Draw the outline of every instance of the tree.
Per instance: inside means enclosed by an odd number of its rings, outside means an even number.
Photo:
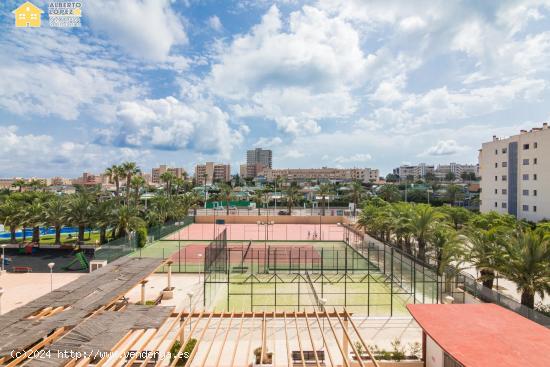
[[[457,199],[461,198],[463,195],[463,190],[461,186],[453,184],[449,184],[446,188],[446,195],[452,206],[456,203]]]
[[[388,182],[397,182],[399,180],[399,176],[395,174],[391,173],[387,175],[385,179],[387,183]]]
[[[23,186],[24,188],[27,184],[25,180],[21,179],[16,179],[12,184],[11,186],[14,187],[18,188],[18,192],[22,192]]]
[[[35,198],[32,203],[26,206],[24,211],[25,223],[32,227],[32,242],[38,244],[40,243],[40,232],[39,227],[44,224],[44,207],[40,199]]]
[[[460,229],[468,220],[471,217],[472,213],[468,210],[462,207],[454,207],[444,206],[440,208],[440,210],[454,227],[455,231],[456,230]]]
[[[440,214],[431,206],[424,204],[416,204],[411,219],[411,228],[418,247],[418,258],[423,261],[425,261],[426,247],[427,241],[433,230],[435,221],[440,217]]]
[[[93,217],[92,202],[89,194],[85,192],[80,192],[82,193],[77,193],[68,200],[67,207],[67,214],[66,218],[69,223],[78,227],[78,242],[81,243],[84,241],[84,235],[85,229],[92,221]]]
[[[452,172],[448,172],[445,176],[445,180],[449,182],[452,182],[456,180],[456,175]]]
[[[528,228],[522,229],[515,230],[504,242],[505,249],[504,256],[504,260],[499,268],[506,278],[516,283],[517,289],[521,294],[521,304],[530,308],[534,308],[534,302],[535,294],[539,294],[543,299],[545,292],[550,292],[550,237],[542,231]]]
[[[172,194],[172,186],[176,178],[176,177],[173,173],[169,172],[163,172],[159,177],[160,181],[164,183],[165,185],[165,191],[167,195],[171,196]]]
[[[93,206],[93,216],[95,225],[99,228],[100,236],[99,243],[103,244],[107,242],[107,232],[108,228],[114,226],[116,220],[115,215],[115,202],[111,199],[98,202],[97,204]],[[117,234],[115,233],[112,237],[113,237]]]
[[[259,216],[260,214],[260,209],[264,199],[264,195],[262,191],[263,190],[258,189],[256,190],[255,190],[252,197],[252,201],[255,202],[257,208],[258,214]]]
[[[377,192],[378,196],[379,196],[385,201],[390,203],[400,201],[401,197],[399,190],[396,185],[390,184],[387,184],[380,186]]]
[[[501,262],[503,261],[504,247],[502,240],[503,236],[503,231],[502,227],[493,227],[490,229],[477,228],[473,226],[469,226],[465,232],[465,243],[467,247],[467,260],[480,271],[480,279],[485,287],[492,289],[497,269],[499,268]]]
[[[131,186],[133,190],[134,196],[134,205],[137,207],[139,205],[140,191],[145,185],[146,184],[145,179],[141,176],[136,175],[131,178]]]
[[[355,218],[356,214],[356,209],[358,204],[361,200],[365,192],[365,191],[362,185],[359,181],[353,181],[349,186],[350,190],[349,194],[350,198],[354,205],[353,211],[353,215]]]
[[[455,273],[461,268],[461,264],[465,262],[465,250],[464,237],[460,236],[454,229],[445,224],[437,224],[434,229],[430,239],[430,251],[434,256],[437,262],[438,275],[443,276],[451,267],[455,269]]]
[[[299,202],[302,197],[298,185],[294,182],[290,184],[286,190],[285,195],[286,202],[289,215],[291,215],[292,211],[292,207]]]
[[[137,166],[135,162],[124,162],[121,166],[121,170],[123,174],[123,176],[126,180],[126,185],[125,189],[126,193],[126,205],[129,205],[130,198],[130,194],[131,180],[133,176],[141,172],[139,168]]]
[[[136,208],[127,206],[120,206],[116,208],[114,213],[115,219],[115,225],[117,237],[124,237],[128,235],[131,231],[135,231],[139,228],[145,226],[145,222],[139,217],[139,213]]]
[[[58,196],[52,198],[46,202],[44,207],[45,215],[45,220],[48,225],[54,227],[55,231],[55,244],[60,246],[61,242],[61,229],[65,223],[66,207],[66,200]]]
[[[0,205],[0,219],[5,226],[9,227],[10,233],[10,239],[12,243],[16,243],[16,232],[18,228],[22,225],[22,220],[20,214],[21,205],[11,198],[8,198],[5,202]]]
[[[107,175],[109,179],[109,182],[114,182],[115,184],[115,195],[118,197],[120,194],[120,179],[124,177],[125,173],[122,167],[123,166],[113,165],[112,166],[106,169],[105,171],[105,175]]]
[[[222,196],[226,203],[226,215],[229,215],[229,204],[231,200],[233,193],[232,188],[230,185],[226,184],[221,184],[220,187],[220,192]]]

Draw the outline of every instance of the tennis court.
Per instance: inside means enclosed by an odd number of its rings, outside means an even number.
[[[344,241],[344,228],[336,224],[228,224],[223,224],[203,223],[199,224],[195,223],[186,227],[162,239],[171,241],[178,240],[190,241],[188,240],[210,240],[226,229],[227,236],[227,240],[232,241],[295,241]]]

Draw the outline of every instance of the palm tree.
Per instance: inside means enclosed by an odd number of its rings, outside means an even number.
[[[412,232],[418,247],[418,258],[423,261],[425,261],[426,247],[427,241],[433,230],[435,221],[439,218],[440,214],[431,206],[424,204],[418,204],[414,206],[410,224]]]
[[[401,197],[401,194],[397,186],[396,186],[392,184],[386,184],[384,185],[383,185],[379,188],[377,193],[379,197],[381,197],[384,201],[389,202],[395,202],[400,201]]]
[[[16,243],[16,234],[17,228],[21,226],[22,222],[20,214],[21,208],[20,204],[9,197],[0,207],[0,219],[4,226],[10,227],[10,239],[12,243]]]
[[[76,194],[70,198],[67,204],[67,215],[66,217],[68,222],[78,227],[78,242],[81,243],[84,241],[84,234],[86,226],[92,222],[93,216],[93,211],[91,199],[87,193],[82,192]]]
[[[468,210],[462,207],[454,207],[444,206],[439,209],[444,214],[454,227],[456,231],[463,226],[468,220],[471,216],[472,213]]]
[[[329,184],[321,184],[319,188],[318,195],[322,196],[321,197],[322,207],[322,215],[324,216],[325,215],[326,197],[330,198],[330,196],[333,192],[332,186]]]
[[[18,192],[22,192],[23,186],[24,188],[27,184],[25,180],[21,179],[16,179],[12,184],[11,186],[13,187],[17,187],[18,188]]]
[[[349,195],[353,203],[354,203],[353,216],[354,218],[356,215],[356,209],[358,204],[361,200],[363,196],[365,191],[363,186],[362,185],[359,181],[353,181],[349,186],[350,190]]]
[[[38,244],[40,243],[40,231],[39,227],[44,224],[45,220],[45,216],[44,207],[40,199],[36,198],[31,204],[26,206],[25,209],[24,215],[26,219],[26,223],[32,227],[32,242]]]
[[[115,203],[112,199],[110,200],[101,201],[93,206],[93,216],[95,224],[99,228],[100,236],[99,243],[103,244],[107,242],[107,232],[108,228],[113,226],[115,222]]]
[[[105,174],[109,177],[109,181],[115,183],[115,195],[118,197],[120,194],[120,179],[124,177],[125,177],[125,172],[122,166],[114,165],[113,165],[105,170]]]
[[[165,191],[169,197],[172,193],[172,186],[176,178],[176,177],[173,173],[169,172],[164,172],[159,176],[161,183],[162,181],[165,185]]]
[[[480,274],[480,279],[485,287],[492,289],[494,282],[496,272],[503,260],[504,246],[502,239],[504,238],[502,227],[495,227],[487,229],[471,226],[465,230],[465,243],[468,249],[468,253],[467,260],[479,270]]]
[[[499,268],[506,278],[516,283],[517,289],[521,294],[521,304],[530,308],[534,308],[534,299],[537,292],[543,299],[545,292],[550,292],[550,236],[542,231],[526,228],[517,230],[504,242],[505,250],[504,260]]]
[[[252,197],[252,201],[255,202],[258,211],[258,215],[260,215],[260,210],[262,202],[263,204],[264,199],[264,195],[262,191],[262,190],[257,189],[259,190],[255,190],[253,195]]]
[[[114,213],[116,221],[115,225],[116,231],[118,237],[124,237],[132,231],[136,230],[141,227],[145,227],[145,222],[139,217],[139,213],[136,208],[125,206],[119,206]]]
[[[226,184],[221,184],[220,187],[220,193],[225,201],[226,201],[226,215],[229,215],[229,205],[231,198],[233,194],[232,188],[230,185]]]
[[[146,183],[144,178],[141,176],[136,175],[131,178],[131,187],[133,188],[134,196],[134,205],[137,207],[139,204],[140,190],[144,187]]]
[[[446,194],[452,206],[456,203],[457,199],[461,197],[463,192],[462,188],[458,185],[453,184],[449,184],[446,188]]]
[[[59,197],[55,197],[50,200],[46,202],[44,207],[45,215],[45,220],[47,224],[54,227],[55,231],[55,244],[60,246],[61,242],[61,229],[65,223],[66,207],[66,200]]]
[[[290,216],[292,213],[292,208],[295,204],[299,202],[302,197],[299,188],[297,184],[293,182],[287,189],[285,194],[288,213]]]
[[[464,237],[460,236],[454,229],[446,224],[438,224],[434,229],[430,239],[430,249],[434,256],[437,262],[438,273],[440,276],[444,274],[448,268],[449,270],[451,265],[458,272],[462,264],[465,260],[465,250]]]
[[[135,162],[124,162],[121,166],[121,168],[123,172],[123,176],[126,180],[126,185],[125,189],[126,193],[126,205],[129,205],[129,197],[131,184],[131,180],[133,176],[141,172],[139,168],[137,166]]]

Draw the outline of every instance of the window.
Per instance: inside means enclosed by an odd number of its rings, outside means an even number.
[[[523,165],[529,165],[529,159],[523,159]]]
[[[498,155],[498,151],[499,150],[495,149],[495,155]]]
[[[498,177],[496,175],[495,177],[495,181],[498,181]]]
[[[502,202],[501,205],[502,208],[505,209],[507,208],[507,203],[506,202]]]
[[[507,194],[507,189],[502,189],[502,194],[505,195]]]
[[[498,164],[499,163],[495,162],[495,168],[498,168]]]
[[[533,196],[537,196],[537,190],[533,190]]]
[[[502,181],[507,181],[507,176],[505,175],[502,176]]]
[[[524,144],[523,146],[523,150],[529,150],[529,144]]]
[[[537,212],[537,206],[533,206],[533,212]]]
[[[502,148],[502,154],[506,154],[507,152],[507,148]]]
[[[502,162],[502,167],[507,167],[507,162]]]
[[[536,158],[533,159],[533,164],[537,165],[536,164],[538,163],[538,159]]]
[[[538,177],[537,174],[533,174],[533,180],[535,180],[536,181]]]
[[[494,202],[494,207],[497,208],[498,207],[498,203],[496,202]]]
[[[527,212],[528,210],[529,212],[529,206],[527,205],[523,205],[522,208],[522,210]]]
[[[498,193],[498,189],[494,189],[494,193],[497,194]]]
[[[529,180],[529,174],[523,174],[522,179],[525,180]]]
[[[534,144],[534,149],[537,149],[538,148],[538,144],[539,143],[535,142],[534,142],[533,146]]]
[[[523,190],[523,196],[529,196],[529,190]]]

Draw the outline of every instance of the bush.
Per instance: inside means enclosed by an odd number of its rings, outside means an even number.
[[[145,227],[141,227],[136,230],[136,242],[138,247],[141,248],[145,247],[147,240],[147,228]]]
[[[181,343],[176,340],[172,346],[170,350],[171,357],[170,362],[172,362],[178,356],[178,361],[176,362],[176,366],[184,366],[189,358],[197,342],[197,339],[190,339],[185,346],[182,352],[179,356],[177,354],[181,347]]]

